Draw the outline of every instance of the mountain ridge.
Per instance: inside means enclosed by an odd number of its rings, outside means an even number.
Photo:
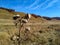
[[[51,17],[43,16],[34,14],[30,14],[35,18],[43,18],[47,20],[51,20],[55,19],[56,20],[60,20],[60,17]],[[16,12],[15,10],[7,8],[1,7],[0,8],[1,9],[2,9],[14,14],[26,15],[25,14],[27,13],[21,12]]]

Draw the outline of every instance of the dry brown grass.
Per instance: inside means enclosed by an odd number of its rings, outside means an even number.
[[[22,37],[20,37],[21,39],[21,43],[19,44],[24,45],[60,45],[60,39],[59,41],[60,35],[60,30],[59,32],[60,28],[60,23],[59,25],[60,21],[56,22],[58,21],[54,22],[56,21],[48,21],[42,18],[36,18],[32,17],[29,22],[33,23],[31,25],[25,25],[25,28],[27,26],[28,28],[28,26],[32,29],[31,30],[25,33],[25,29],[22,29],[20,36]],[[9,12],[5,10],[0,10],[0,45],[9,45],[18,44],[17,41],[14,41],[10,40],[10,37],[16,33],[18,34],[18,31],[19,29],[15,27],[12,20],[12,16],[15,14],[20,14],[22,16],[26,15],[24,14],[26,13],[13,12]],[[41,23],[37,25],[36,24],[36,23]],[[9,23],[9,25],[7,24],[5,23]],[[3,25],[1,25],[2,22]],[[6,25],[5,26],[5,24],[6,24]],[[11,25],[10,26],[10,24],[11,24]],[[32,25],[33,24],[35,25]],[[15,42],[15,43],[14,44],[14,42]]]

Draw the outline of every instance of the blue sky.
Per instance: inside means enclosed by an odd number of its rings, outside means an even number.
[[[31,13],[43,16],[53,17],[57,17],[55,16],[60,17],[60,0],[0,0],[0,7],[2,7],[14,9],[19,12]]]

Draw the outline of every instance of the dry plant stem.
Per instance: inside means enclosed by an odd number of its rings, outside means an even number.
[[[22,27],[21,26],[21,22],[20,20],[19,31],[19,38],[18,45],[20,45],[20,32]]]

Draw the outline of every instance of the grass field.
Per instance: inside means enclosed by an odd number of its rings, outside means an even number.
[[[46,25],[46,21],[45,23],[38,25],[31,25],[33,24],[29,25],[31,28],[31,32],[29,32],[25,33],[23,29],[23,31],[21,31],[21,45],[60,45],[60,39],[58,38],[60,38],[59,34],[60,36],[60,31],[59,33],[60,28],[60,24],[58,22],[57,24],[55,23],[52,24],[52,21],[49,25],[48,22]],[[18,35],[17,31],[18,33],[18,30],[14,25],[13,21],[8,19],[0,19],[0,45],[15,45],[13,44],[17,45],[18,44],[17,41],[14,41],[10,40],[10,36],[14,35],[16,32]],[[14,44],[14,42],[15,42],[15,43]]]
[[[42,18],[36,18],[32,17],[30,20],[30,22],[24,26],[24,29],[23,27],[20,33],[20,45],[60,45],[60,21],[48,21]],[[16,28],[13,22],[12,17],[12,16],[16,14],[21,14],[19,15],[24,16],[24,13],[14,12],[9,12],[5,10],[0,9],[0,45],[18,45],[18,40],[13,41],[12,39],[11,41],[11,36],[17,34],[18,34],[18,32],[19,28]],[[31,29],[31,30],[26,32],[25,27],[30,27]]]

